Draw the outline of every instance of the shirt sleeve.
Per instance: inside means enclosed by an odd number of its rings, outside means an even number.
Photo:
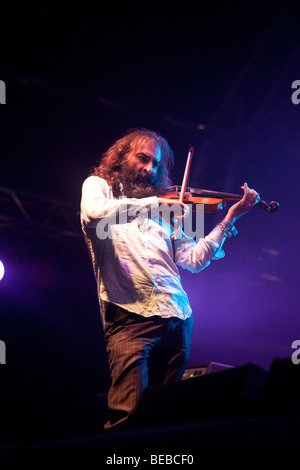
[[[218,225],[206,237],[202,238],[196,243],[195,240],[187,236],[183,231],[179,230],[175,242],[174,240],[175,248],[175,261],[176,265],[195,273],[202,271],[205,268],[210,265],[211,260],[217,260],[223,258],[225,254],[222,247],[226,237]]]
[[[136,216],[144,210],[150,210],[158,207],[158,200],[156,196],[138,199],[132,198],[123,198],[117,199],[113,198],[111,190],[106,181],[100,177],[94,176],[89,176],[84,182],[82,186],[81,207],[81,219],[90,227],[96,226],[99,220],[105,218],[109,221],[110,216],[115,217],[117,213],[119,217]]]

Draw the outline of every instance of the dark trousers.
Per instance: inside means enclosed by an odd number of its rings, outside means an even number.
[[[183,320],[176,318],[162,318],[158,316],[146,317],[129,312],[124,309],[110,305],[109,318],[105,325],[105,339],[111,377],[111,385],[108,395],[109,421],[104,426],[105,430],[115,429],[129,426],[132,422],[142,394],[147,387],[170,383],[181,379],[187,365],[190,353],[193,327],[193,317]]]

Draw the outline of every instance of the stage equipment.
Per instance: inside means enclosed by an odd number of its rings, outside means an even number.
[[[243,366],[229,368],[216,372],[183,380],[170,384],[147,388],[142,396],[136,419],[138,426],[155,426],[177,424],[181,424],[214,419],[222,419],[245,415],[250,415],[257,412],[260,408],[267,377],[266,371],[254,363],[249,363]]]
[[[224,364],[215,362],[207,362],[205,363],[190,365],[187,367],[183,375],[182,380],[193,378],[207,374],[208,374],[220,371],[226,369],[234,367],[234,366]]]

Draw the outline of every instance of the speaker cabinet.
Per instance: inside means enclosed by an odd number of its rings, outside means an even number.
[[[276,411],[283,412],[287,411],[300,410],[300,364],[294,364],[290,358],[277,358],[273,360],[270,368],[263,398],[264,409],[269,412]]]
[[[150,426],[185,423],[218,418],[226,418],[255,412],[260,405],[263,396],[267,375],[266,371],[254,363],[249,363],[243,366],[230,368],[217,372],[183,380],[170,384],[148,388],[142,396],[136,417],[137,424]]]

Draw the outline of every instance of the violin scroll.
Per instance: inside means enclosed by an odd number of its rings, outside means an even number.
[[[279,203],[275,201],[271,201],[269,204],[265,201],[264,200],[260,200],[258,203],[258,204],[265,212],[269,213],[273,213],[277,211],[279,207]]]
[[[279,207],[279,203],[275,201],[271,201],[270,204],[271,212],[273,213],[277,211]]]

